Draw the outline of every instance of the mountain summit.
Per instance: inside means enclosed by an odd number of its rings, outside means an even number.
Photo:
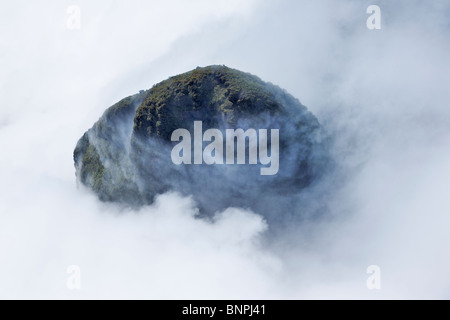
[[[321,128],[317,119],[295,98],[277,86],[265,82],[253,75],[223,66],[209,66],[172,77],[155,85],[150,89],[126,98],[106,110],[100,119],[85,133],[76,146],[74,153],[77,180],[96,193],[101,200],[121,203],[135,207],[153,203],[156,195],[170,191],[193,197],[203,214],[211,215],[228,207],[241,207],[251,209],[268,217],[279,214],[283,202],[289,201],[314,182],[321,174],[326,166],[328,157],[321,136]],[[250,164],[230,165],[175,165],[171,159],[171,152],[176,142],[171,141],[172,132],[182,127],[191,133],[200,120],[203,131],[214,128],[225,132],[229,129],[266,129],[279,131],[279,170],[276,175],[262,176],[258,173],[261,165]],[[251,148],[248,142],[245,149],[248,153]],[[201,147],[207,146],[208,142],[201,142]]]

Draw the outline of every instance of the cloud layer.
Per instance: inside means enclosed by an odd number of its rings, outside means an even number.
[[[379,2],[382,14],[382,30],[371,31],[366,28],[368,2],[251,1],[244,7],[237,1],[166,2],[76,1],[81,9],[81,30],[66,29],[67,9],[71,2],[23,5],[18,1],[2,5],[0,16],[0,173],[0,257],[0,298],[426,298],[448,298],[450,294],[449,217],[450,151],[450,94],[447,87],[450,82],[448,5],[444,0],[427,3],[416,1]],[[307,196],[312,206],[326,206],[330,213],[322,219],[307,219],[274,236],[258,212],[229,208],[210,221],[196,219],[197,209],[191,199],[166,193],[154,205],[134,212],[98,202],[92,194],[76,186],[71,153],[79,136],[97,120],[107,106],[175,74],[209,64],[221,64],[251,72],[288,90],[316,115],[334,139],[333,153],[341,172],[324,190],[314,189]],[[382,290],[372,292],[366,288],[367,266],[378,265],[381,269]],[[67,290],[67,269],[71,264],[81,267],[81,291]]]

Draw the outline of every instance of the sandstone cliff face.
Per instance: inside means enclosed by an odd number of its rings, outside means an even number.
[[[227,207],[243,207],[252,209],[264,215],[276,214],[283,205],[279,203],[281,198],[289,202],[321,176],[328,163],[326,148],[322,140],[319,122],[299,101],[277,86],[264,82],[255,76],[223,66],[212,66],[197,69],[168,79],[147,90],[126,98],[109,108],[93,127],[86,132],[77,144],[74,154],[77,180],[97,194],[101,200],[117,202],[136,207],[152,203],[156,195],[170,190],[192,196],[204,214],[211,214]],[[202,121],[204,130],[214,127],[224,131],[228,128],[279,129],[280,137],[279,172],[272,176],[260,176],[259,165],[174,165],[171,160],[171,150],[176,143],[170,140],[173,131],[184,127],[192,132],[194,121]]]

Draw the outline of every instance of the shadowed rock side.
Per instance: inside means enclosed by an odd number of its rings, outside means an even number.
[[[136,207],[152,203],[156,195],[170,190],[192,196],[203,214],[211,215],[228,207],[240,207],[252,209],[268,218],[289,213],[283,212],[301,198],[301,192],[319,178],[328,165],[329,159],[322,141],[320,125],[315,117],[296,99],[283,90],[252,75],[223,66],[212,66],[198,69],[168,79],[147,90],[126,98],[109,108],[94,126],[84,134],[77,144],[74,154],[77,179],[84,185],[91,189],[104,201],[116,202]],[[185,128],[192,132],[194,121],[203,121],[203,131],[212,128],[219,128],[223,133],[227,129],[280,129],[279,173],[272,176],[260,176],[260,165],[173,165],[171,158],[171,151],[176,142],[170,142],[172,132],[179,128]],[[209,143],[203,142],[203,148]]]

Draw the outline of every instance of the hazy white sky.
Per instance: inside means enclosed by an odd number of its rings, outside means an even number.
[[[446,1],[309,1],[160,1],[1,1],[0,15],[0,298],[417,298],[450,298],[450,233],[450,205],[448,194],[450,187],[450,46],[449,27],[450,4]],[[332,209],[330,218],[298,226],[284,238],[266,240],[267,226],[257,212],[253,213],[240,209],[228,209],[211,222],[195,219],[195,203],[172,193],[161,196],[155,205],[136,212],[122,212],[115,206],[100,203],[95,196],[76,186],[72,155],[77,140],[112,103],[178,73],[209,64],[223,64],[255,74],[288,90],[312,111],[336,139],[333,153],[345,177],[328,202]],[[382,30],[366,29],[367,6],[376,3],[381,7]],[[381,269],[381,290],[371,291],[366,288],[367,266],[378,265]],[[80,266],[82,290],[67,289],[67,266]],[[81,30],[67,29],[68,6],[77,4],[81,11]]]

